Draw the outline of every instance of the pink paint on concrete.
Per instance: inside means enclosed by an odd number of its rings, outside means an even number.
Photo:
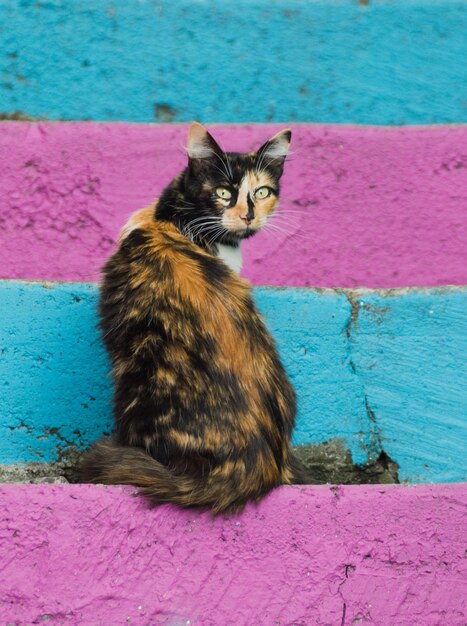
[[[209,513],[183,511],[167,505],[152,509],[130,489],[81,485],[1,486],[0,540],[0,623],[5,624],[142,625],[201,626],[320,625],[339,626],[362,624],[385,626],[465,625],[466,572],[463,563],[465,536],[463,528],[467,491],[466,485],[278,488],[257,506],[250,504],[242,515],[228,519],[213,519]]]
[[[246,259],[244,273],[254,284],[382,287],[457,284],[467,283],[465,209],[467,202],[467,127],[387,128],[299,125],[293,128],[293,153],[284,175],[282,208],[276,221],[277,230],[265,231],[244,245]],[[75,123],[26,123],[0,122],[0,265],[2,277],[95,281],[100,266],[111,251],[119,229],[133,211],[150,203],[185,163],[183,146],[188,126]],[[226,149],[248,151],[257,147],[282,126],[222,126],[211,128]]]

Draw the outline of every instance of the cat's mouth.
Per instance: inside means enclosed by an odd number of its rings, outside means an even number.
[[[251,227],[252,226],[246,225],[244,226],[240,226],[232,228],[227,228],[226,230],[231,233],[239,235],[248,231],[248,230],[252,230]]]
[[[224,226],[226,232],[241,237],[252,234],[258,230],[258,228],[255,224],[252,223],[248,224],[238,224],[234,225]]]
[[[225,235],[226,239],[230,238],[239,240],[248,238],[254,235],[258,230],[258,228],[252,225],[244,225],[246,226],[241,226],[233,228],[225,228]]]

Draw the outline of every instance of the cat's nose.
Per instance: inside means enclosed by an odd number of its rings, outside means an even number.
[[[240,215],[240,219],[246,223],[244,224],[250,225],[252,221],[252,219],[247,215],[249,214],[243,214],[245,215]]]

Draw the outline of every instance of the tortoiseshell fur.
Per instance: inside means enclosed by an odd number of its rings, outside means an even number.
[[[212,232],[189,226],[204,215],[222,217],[228,209],[219,207],[215,189],[222,185],[232,190],[231,210],[240,216],[246,211],[260,213],[259,204],[241,207],[241,193],[235,194],[246,175],[265,177],[274,192],[274,204],[263,210],[271,212],[276,204],[284,156],[271,158],[259,173],[257,167],[265,148],[252,155],[224,154],[208,133],[197,124],[195,130],[216,156],[190,157],[188,168],[173,181],[154,205],[137,213],[122,232],[118,249],[105,266],[100,296],[100,317],[104,341],[112,361],[115,386],[114,412],[116,424],[116,441],[99,441],[83,460],[83,476],[86,481],[137,485],[154,502],[172,502],[182,506],[210,507],[214,513],[241,509],[247,499],[258,499],[277,485],[301,481],[301,470],[291,451],[290,439],[295,417],[295,394],[281,363],[274,342],[253,302],[250,286],[215,255],[219,241],[233,246],[256,231],[247,228],[237,231],[219,230],[213,239]]]

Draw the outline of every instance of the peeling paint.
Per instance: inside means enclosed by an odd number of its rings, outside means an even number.
[[[21,111],[15,111],[11,112],[0,112],[0,121],[23,121],[36,122],[45,118],[41,118],[32,116],[26,114]]]
[[[388,456],[381,448],[377,457],[373,459],[370,450],[369,459],[365,464],[357,464],[353,461],[351,452],[345,446],[344,442],[338,439],[319,445],[303,445],[295,448],[296,454],[304,464],[313,480],[314,484],[384,484],[399,483],[397,463]]]
[[[311,482],[315,484],[383,484],[398,483],[398,465],[382,451],[377,459],[362,465],[355,464],[351,453],[339,439],[319,445],[303,445],[295,448],[295,452],[306,468]],[[70,444],[69,448],[60,450],[57,463],[18,463],[10,465],[0,465],[0,483],[79,482],[79,470],[80,454],[74,444]]]
[[[364,425],[361,435],[362,441],[362,448],[364,449],[368,459],[367,464],[372,465],[378,462],[381,454],[384,454],[381,430],[377,423],[375,412],[371,409],[368,397],[365,391],[365,386],[364,377],[358,368],[353,357],[353,345],[358,339],[358,325],[360,309],[377,313],[376,308],[369,305],[362,300],[363,294],[363,290],[338,290],[338,292],[343,293],[347,299],[350,305],[350,313],[348,321],[345,327],[345,331],[347,351],[347,361],[351,371],[357,378],[362,391],[363,401],[367,421]],[[381,323],[381,318],[377,316],[377,322]],[[380,315],[383,309],[379,308]],[[390,308],[385,307],[385,312]]]

